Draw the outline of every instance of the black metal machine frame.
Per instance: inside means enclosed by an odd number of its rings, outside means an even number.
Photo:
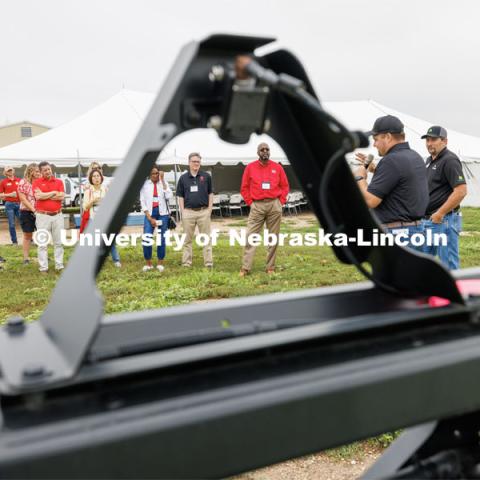
[[[31,324],[12,318],[0,332],[0,385],[2,421],[0,432],[0,476],[31,478],[173,478],[221,477],[395,429],[447,419],[407,433],[409,441],[399,440],[366,478],[418,478],[398,475],[424,475],[447,464],[462,474],[474,474],[476,455],[472,439],[477,431],[476,413],[480,408],[480,394],[475,381],[480,365],[479,301],[462,297],[452,276],[437,261],[398,247],[366,247],[354,245],[333,248],[338,258],[361,269],[372,282],[168,309],[156,311],[104,316],[102,301],[94,281],[108,252],[107,248],[77,248],[55,289],[50,303],[39,321]],[[193,128],[215,127],[223,139],[236,143],[246,142],[252,132],[267,131],[283,147],[325,231],[355,236],[357,229],[372,231],[379,227],[363,200],[343,156],[366,141],[360,132],[351,133],[321,108],[301,63],[290,53],[281,49],[257,58],[253,51],[272,39],[218,35],[184,47],[121,166],[117,170],[109,195],[86,232],[118,233],[135,195],[162,148],[177,134]],[[243,79],[235,60],[247,54],[253,59]],[[427,299],[434,295],[451,301],[447,307],[430,308]],[[480,269],[458,272],[457,278],[480,278]],[[73,298],[84,298],[82,309],[72,310]]]

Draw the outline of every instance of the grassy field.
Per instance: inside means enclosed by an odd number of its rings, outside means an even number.
[[[240,246],[230,247],[226,237],[221,237],[214,251],[215,268],[211,272],[203,268],[200,247],[194,247],[194,268],[188,269],[180,267],[181,253],[168,249],[165,272],[142,272],[143,260],[141,247],[119,248],[123,267],[117,270],[108,259],[98,278],[98,286],[105,299],[106,313],[134,311],[177,305],[202,300],[238,297],[360,281],[364,278],[352,267],[339,262],[328,247],[298,247],[288,246],[280,247],[277,262],[277,274],[269,276],[264,272],[265,247],[258,247],[252,275],[242,279],[238,275],[242,251]],[[13,315],[20,315],[29,320],[37,319],[48,302],[52,290],[59,276],[54,270],[45,275],[38,274],[36,263],[26,266],[22,264],[21,248],[0,245],[0,255],[8,260],[1,271],[0,322]],[[480,266],[480,209],[467,209],[463,209],[465,234],[461,238],[461,253],[462,267]],[[287,217],[283,224],[282,232],[314,232],[319,228],[314,216]],[[235,219],[228,225],[235,228],[246,225],[245,219]],[[66,248],[66,259],[72,252],[72,248]]]

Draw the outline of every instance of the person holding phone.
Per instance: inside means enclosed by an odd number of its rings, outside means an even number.
[[[169,218],[169,211],[167,203],[173,194],[169,186],[164,177],[164,172],[159,170],[158,166],[154,166],[151,171],[149,177],[144,184],[140,192],[140,201],[142,210],[145,214],[143,233],[153,235],[155,228],[158,228],[158,232],[161,240],[157,246],[157,264],[156,269],[160,272],[164,272],[164,266],[163,264],[166,253],[165,234],[168,228]],[[146,263],[142,270],[146,272],[154,269],[152,262],[152,246],[143,244],[143,254]]]

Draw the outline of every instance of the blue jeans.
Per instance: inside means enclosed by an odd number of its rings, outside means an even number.
[[[443,265],[450,270],[454,270],[460,268],[459,253],[459,235],[462,229],[462,217],[460,212],[452,212],[445,216],[441,224],[436,224],[429,220],[424,220],[424,225],[426,230],[428,229],[433,233],[442,233],[447,235],[447,244],[436,246],[425,245],[423,251],[425,253],[434,256],[438,256]]]
[[[424,234],[425,234],[423,225],[416,226],[410,226],[394,228],[387,228],[386,231],[395,235],[402,234],[406,234],[405,245],[401,245],[416,251],[421,252],[423,251],[423,245],[416,245],[412,243],[412,236],[415,235],[415,239],[420,239],[424,240]]]
[[[166,254],[165,235],[168,228],[169,215],[160,215],[158,207],[154,207],[152,211],[151,217],[157,220],[161,220],[161,224],[158,228],[158,232],[161,236],[161,244],[157,246],[157,257],[159,260],[163,260]],[[144,225],[143,234],[154,234],[154,228],[146,216],[145,215],[144,221]],[[148,246],[144,245],[143,250],[144,260],[152,260],[152,246]]]
[[[110,251],[110,253],[113,263],[120,262],[120,257],[117,249],[115,245],[116,244],[112,244]]]
[[[8,200],[5,204],[5,209],[8,221],[10,237],[13,244],[17,244],[17,238],[15,226],[15,216],[19,219],[20,215],[19,202],[8,202]]]

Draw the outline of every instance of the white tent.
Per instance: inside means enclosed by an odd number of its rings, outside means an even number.
[[[34,161],[48,160],[60,167],[76,166],[79,161],[85,165],[94,160],[111,165],[117,165],[122,162],[140,126],[155,98],[155,94],[124,89],[106,101],[68,122],[30,139],[0,148],[0,165],[10,164],[19,165]],[[267,136],[254,136],[247,145],[234,145],[221,141],[214,131],[201,129],[184,133],[172,141],[162,153],[161,158],[175,157],[182,162],[192,149],[202,152],[205,162],[226,164],[247,163],[255,158],[257,144],[264,139],[271,144],[272,158],[286,162],[285,155],[279,146]],[[433,123],[396,111],[371,100],[342,102],[324,102],[323,106],[351,130],[368,130],[379,115],[392,114],[398,116],[406,126],[407,140],[423,157],[427,155],[424,142],[419,138]],[[480,138],[460,133],[449,129],[449,148],[467,161],[480,161]]]
[[[32,162],[48,160],[60,168],[74,167],[80,163],[85,166],[94,160],[104,164],[115,166],[122,162],[141,124],[154,100],[155,94],[128,90],[122,90],[108,100],[73,120],[40,135],[24,141],[0,148],[0,165],[12,164],[17,166]],[[256,145],[265,139],[270,145],[272,158],[284,164],[288,164],[285,154],[277,144],[267,136],[252,136],[250,143],[243,145],[232,145],[220,140],[213,130],[194,130],[180,135],[167,145],[160,157],[160,163],[167,165],[186,165],[188,152],[198,151],[202,154],[205,165],[220,165],[224,166],[246,164],[256,158]],[[425,157],[427,153],[424,143],[420,138],[434,122],[428,122],[389,108],[371,100],[342,102],[324,102],[323,106],[351,130],[369,130],[378,116],[389,114],[397,115],[406,126],[407,139],[412,147]],[[480,185],[477,180],[480,176],[480,138],[463,134],[449,129],[449,148],[462,158],[469,187],[469,194],[465,205],[480,206]],[[369,148],[372,153],[376,153],[373,148]]]
[[[114,166],[122,162],[144,119],[155,97],[152,93],[122,90],[111,98],[85,113],[66,123],[30,139],[0,148],[0,166],[9,164],[21,166],[31,162],[49,161],[61,168],[75,167],[80,163],[86,167],[93,161]],[[186,133],[174,139],[162,154],[161,158],[170,157],[170,163],[185,163],[189,152],[193,150],[203,152],[205,163],[212,164],[219,163],[232,165],[254,159],[256,152],[256,145],[261,141],[270,141],[273,158],[285,161],[285,156],[278,145],[266,136],[254,136],[249,144],[237,146],[221,141],[213,130],[206,131],[202,129]]]

